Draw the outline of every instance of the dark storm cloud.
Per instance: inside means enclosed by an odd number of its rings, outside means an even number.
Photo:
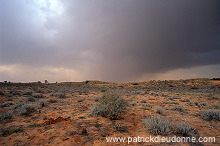
[[[87,72],[88,79],[92,78],[101,80],[116,81],[126,81],[137,78],[144,74],[153,74],[166,72],[174,69],[200,66],[205,65],[220,64],[220,2],[217,0],[169,0],[165,1],[159,0],[121,0],[117,1],[109,0],[104,0],[62,1],[63,10],[62,14],[56,15],[48,15],[53,12],[46,7],[41,7],[32,1],[6,1],[1,1],[1,18],[2,22],[1,31],[1,64],[20,64],[40,66],[61,66]]]

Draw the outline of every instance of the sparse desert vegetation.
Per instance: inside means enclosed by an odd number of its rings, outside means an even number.
[[[155,135],[166,135],[170,133],[171,133],[171,126],[172,126],[170,121],[162,118],[160,117],[152,116],[147,119],[143,121],[143,123],[150,132]]]
[[[201,114],[201,118],[207,120],[216,120],[220,121],[220,110],[206,110],[208,111],[203,111]]]
[[[174,128],[174,133],[178,135],[180,135],[186,137],[191,137],[196,135],[197,133],[197,131],[193,128],[189,126],[185,123],[181,123],[183,124],[177,124]]]
[[[127,113],[128,107],[128,102],[124,99],[123,98],[121,94],[116,92],[106,92],[101,96],[99,100],[100,104],[94,106],[91,112],[92,112],[92,115],[99,116],[99,115],[110,119],[112,120],[116,120],[122,118],[123,115]]]
[[[106,137],[113,137],[122,136],[126,137],[145,136],[154,136],[161,135],[169,137],[173,136],[202,137],[215,137],[215,142],[211,143],[195,143],[198,145],[220,145],[220,122],[220,110],[219,106],[220,84],[220,80],[204,79],[191,79],[189,80],[155,81],[150,81],[135,83],[112,83],[96,81],[82,82],[50,83],[46,84],[40,83],[0,83],[0,122],[1,126],[0,129],[0,145],[98,145],[112,145],[116,144],[106,142]],[[180,145],[191,145],[191,143],[177,143]],[[131,143],[131,145],[143,145],[143,143]],[[125,145],[125,143],[118,143],[118,145]],[[159,143],[150,143],[152,145]]]

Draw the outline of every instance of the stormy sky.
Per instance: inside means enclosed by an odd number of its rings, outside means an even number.
[[[96,80],[120,82],[143,81],[154,79],[178,79],[208,77],[219,77],[220,73],[220,0],[0,0],[0,82],[5,80],[19,82],[43,81],[46,79],[50,82]]]

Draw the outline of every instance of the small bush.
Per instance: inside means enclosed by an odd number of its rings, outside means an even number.
[[[92,107],[91,114],[95,116],[100,116],[104,115],[103,111],[105,110],[103,109],[102,108],[100,105],[95,105]]]
[[[39,101],[40,106],[43,107],[47,106],[48,104],[48,102],[43,100]]]
[[[177,96],[174,96],[169,98],[171,100],[177,99],[179,99],[181,98]]]
[[[49,99],[48,102],[51,103],[57,103],[57,100],[53,99]]]
[[[83,99],[79,99],[77,102],[79,103],[85,101]]]
[[[215,95],[211,95],[206,99],[209,100],[219,100],[220,99],[220,95],[218,94],[213,94]]]
[[[200,102],[195,102],[195,105],[199,107],[200,108],[204,108],[202,107],[206,106],[208,105],[204,102],[198,103]]]
[[[95,97],[94,100],[96,102],[100,101],[99,100],[99,97]]]
[[[175,132],[173,132],[177,135],[180,135],[186,137],[191,137],[195,135],[197,133],[195,129],[191,127],[190,128],[187,124],[183,123],[183,124],[176,125],[175,130]]]
[[[200,89],[198,87],[194,86],[192,86],[191,89],[195,89],[194,90],[196,89]]]
[[[192,106],[195,105],[191,102],[189,102],[185,105],[190,106]]]
[[[23,105],[17,109],[17,114],[19,115],[23,115],[28,116],[32,113],[36,111],[36,110],[35,106],[24,104],[26,105]]]
[[[59,98],[66,98],[66,95],[63,93],[54,93],[51,95]]]
[[[3,107],[8,107],[14,104],[12,103],[10,103],[6,102],[8,103],[4,103],[0,106]]]
[[[151,117],[150,117],[147,119],[143,121],[143,123],[152,134],[157,135],[166,135],[170,133],[171,131],[171,125],[170,121],[162,119],[162,118],[154,116],[153,116]]]
[[[23,95],[32,95],[32,91],[25,91],[24,90]]]
[[[102,127],[102,124],[101,124],[97,122],[97,123],[94,124],[95,127],[98,128]]]
[[[220,109],[220,102],[215,102],[210,108],[216,109]]]
[[[0,90],[0,95],[3,96],[5,95],[5,93],[1,91]]]
[[[36,123],[35,123],[27,126],[30,128],[39,127],[41,127],[41,125]]]
[[[179,100],[182,102],[189,102],[191,101],[187,98],[185,99]]]
[[[36,100],[36,98],[32,97],[28,97],[28,99],[27,100],[31,102],[35,102]]]
[[[164,110],[163,108],[157,108],[156,113],[161,114],[159,115],[164,115],[164,112],[163,114]]]
[[[34,93],[31,95],[35,98],[44,98],[43,94],[41,93]]]
[[[12,89],[9,93],[13,95],[19,95],[20,96],[21,95],[21,91],[13,90]]]
[[[15,129],[8,128],[6,129],[2,129],[2,134],[0,134],[4,137],[8,136],[14,133],[22,132],[23,130],[23,128],[21,127],[17,128],[13,128]]]
[[[207,106],[207,103],[203,102],[202,103],[201,101],[200,106]]]
[[[140,103],[146,103],[148,102],[144,99],[140,101],[142,102]]]
[[[45,114],[43,117],[43,120],[47,120],[47,116]]]
[[[24,102],[21,102],[17,103],[15,106],[14,104],[14,109],[16,109],[20,107],[25,104],[27,103]]]
[[[128,106],[128,102],[124,99],[122,98],[121,94],[112,92],[107,92],[102,95],[99,100],[100,104],[96,105],[92,110],[92,115],[94,115],[98,116],[99,115],[108,118],[112,120],[114,120],[122,118],[122,114],[123,116],[127,111]]]
[[[9,111],[1,115],[0,116],[0,122],[6,121],[7,122],[8,122],[12,119],[13,113],[12,111]]]
[[[18,128],[16,128],[12,130],[12,133],[16,133],[21,132],[24,130],[20,127]]]
[[[123,133],[127,133],[128,131],[128,126],[123,126],[117,123],[114,125],[114,126],[117,132]]]
[[[179,106],[174,106],[170,109],[172,110],[181,111],[179,112],[184,112],[185,110],[183,107]]]
[[[137,104],[137,102],[135,102],[131,103],[132,106],[136,106]]]
[[[80,116],[77,118],[81,119],[85,119],[87,117],[83,116]]]
[[[209,110],[207,111],[203,111],[200,116],[202,119],[207,120],[216,120],[220,121],[220,111],[218,110]]]

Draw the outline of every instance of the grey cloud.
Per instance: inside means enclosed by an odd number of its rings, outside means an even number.
[[[131,79],[136,79],[145,74],[154,74],[163,73],[175,69],[192,67],[215,64],[220,64],[220,26],[220,2],[217,0],[186,0],[180,1],[169,0],[165,1],[159,0],[122,0],[118,1],[106,0],[107,1],[99,0],[71,1],[61,1],[65,11],[61,15],[45,17],[45,21],[42,23],[41,18],[37,12],[41,11],[30,1],[17,2],[2,1],[3,7],[1,17],[3,23],[1,27],[2,31],[1,48],[1,64],[22,64],[40,66],[61,66],[88,72],[86,79],[93,78],[101,80],[114,81],[127,81]],[[47,9],[41,9],[45,13],[49,13]],[[54,33],[51,37],[47,35]]]

